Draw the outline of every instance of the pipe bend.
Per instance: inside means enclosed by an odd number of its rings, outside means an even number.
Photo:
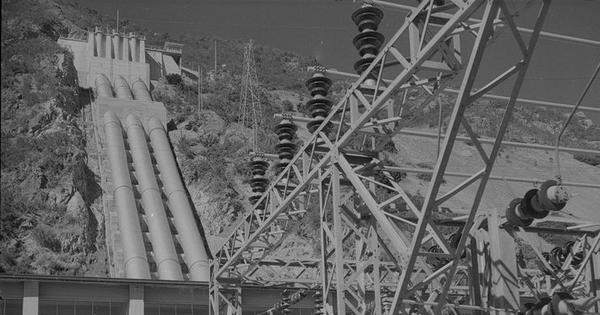
[[[119,125],[119,127],[121,127],[121,123],[119,118],[117,114],[112,111],[109,111],[104,114],[104,118],[105,126],[111,123],[114,123]]]
[[[159,130],[165,132],[162,122],[157,118],[155,117],[153,117],[149,119],[148,124],[148,133],[150,137],[155,130]]]
[[[115,93],[117,98],[124,99],[133,99],[131,90],[128,83],[127,82],[122,76],[120,76],[115,79],[114,83],[114,87]]]
[[[96,78],[95,81],[96,91],[99,97],[113,97],[113,93],[112,86],[109,79],[103,74],[99,74]]]
[[[148,187],[140,191],[140,195],[144,196],[143,195],[147,192],[151,192],[150,193],[153,191],[158,194],[161,195],[161,193],[159,189],[152,187]]]
[[[131,268],[137,268],[141,265],[143,266],[147,266],[148,265],[148,261],[146,257],[136,256],[128,258],[124,263],[125,269],[125,270],[129,270],[128,266],[129,266],[130,262],[132,264]],[[150,277],[144,276],[146,275],[134,274],[129,274],[128,277],[131,278],[147,279]]]
[[[124,184],[119,186],[115,188],[114,187],[113,194],[116,194],[118,190],[123,189],[121,188],[127,189],[133,191],[132,187],[130,185]]]
[[[139,118],[135,115],[131,114],[127,116],[126,121],[127,130],[132,127],[139,127],[143,129],[143,125]]]
[[[137,100],[152,101],[152,99],[149,91],[145,83],[139,78],[134,82],[132,83],[131,88],[135,99]]]

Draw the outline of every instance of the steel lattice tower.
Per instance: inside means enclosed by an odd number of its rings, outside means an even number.
[[[244,126],[253,130],[252,145],[253,149],[257,152],[258,148],[257,140],[259,127],[262,126],[262,113],[260,100],[258,96],[259,88],[255,62],[254,55],[254,43],[252,39],[246,45],[244,50],[243,67],[240,98],[240,102],[242,115],[241,116],[240,121]]]
[[[242,314],[242,283],[270,286],[305,287],[318,291],[314,298],[316,314],[432,314],[510,314],[519,309],[521,296],[539,301],[541,288],[517,266],[514,240],[517,236],[527,239],[534,229],[507,224],[507,218],[495,209],[482,211],[480,207],[514,107],[549,9],[550,0],[540,0],[533,28],[524,37],[513,19],[519,12],[512,11],[506,0],[423,0],[415,7],[409,7],[405,22],[384,45],[382,35],[375,33],[384,11],[373,5],[395,9],[407,6],[379,0],[371,0],[351,16],[361,33],[353,40],[361,59],[354,64],[358,75],[317,67],[309,88],[314,98],[309,102],[312,118],[284,116],[286,120],[306,127],[312,134],[256,201],[255,208],[244,217],[230,233],[213,260],[210,292],[211,314]],[[452,79],[460,79],[460,86],[440,151],[422,205],[416,205],[394,176],[405,169],[382,163],[378,153],[451,84]],[[501,84],[510,90],[494,139],[485,144],[473,131],[466,117],[471,104]],[[310,213],[319,215],[320,258],[275,259],[272,255],[297,222]],[[461,128],[474,145],[481,168],[457,184],[443,186],[444,176],[452,176],[448,164]],[[551,272],[552,286],[572,289],[581,286],[583,273],[594,257],[598,265],[599,229],[579,231],[581,238],[575,246],[587,252],[575,276],[566,281],[566,264],[575,254],[568,254],[562,268]],[[511,38],[510,45],[518,51],[518,57],[502,62],[503,72],[479,85],[479,70],[489,50],[506,48],[492,45],[494,39],[501,31]],[[445,223],[437,221],[434,214],[441,205],[468,189],[472,192],[465,216],[447,224],[454,227],[454,235],[449,237],[442,232]],[[339,75],[356,80],[337,104],[332,105],[322,97],[330,84],[325,75]],[[407,94],[414,89],[423,90],[425,97],[415,102],[406,102]],[[399,215],[396,204],[402,204],[413,217],[409,220]],[[590,285],[585,294],[599,294],[600,290]],[[539,253],[535,252],[548,270],[553,269]]]

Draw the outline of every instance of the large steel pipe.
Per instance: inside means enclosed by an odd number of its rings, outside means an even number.
[[[152,101],[152,99],[148,89],[145,83],[139,78],[132,84],[132,90],[134,97],[135,100]]]
[[[119,221],[119,226],[124,252],[126,278],[150,279],[150,272],[135,201],[132,187],[124,144],[121,124],[117,115],[113,112],[109,111],[104,116],[104,124],[108,154],[113,180],[113,195],[115,202]]]
[[[121,76],[120,76],[115,79],[114,84],[116,97],[122,99],[133,99],[132,94],[128,84],[126,80]]]
[[[104,74],[101,74],[96,77],[95,81],[96,89],[97,96],[102,97],[113,97],[112,87],[110,81]]]
[[[149,134],[154,152],[162,178],[165,192],[168,198],[168,204],[175,221],[175,225],[179,234],[182,247],[184,251],[186,263],[188,267],[191,279],[194,281],[209,281],[209,258],[204,245],[205,242],[201,235],[193,214],[193,210],[189,202],[187,194],[185,190],[173,155],[170,147],[166,132],[161,122],[156,118],[152,118],[148,123]]]
[[[144,129],[140,120],[136,115],[129,115],[126,120],[126,128],[129,141],[130,149],[139,185],[142,203],[146,216],[147,223],[158,269],[159,278],[165,280],[183,280],[183,276],[165,211],[161,194],[154,171]]]

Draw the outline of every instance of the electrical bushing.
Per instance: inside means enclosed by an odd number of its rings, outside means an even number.
[[[332,84],[332,80],[326,77],[320,72],[315,72],[315,74],[310,78],[306,80],[305,84],[311,93],[312,99],[307,102],[306,105],[311,114],[313,120],[307,123],[307,129],[313,134],[323,122],[331,110],[332,102],[328,99],[326,97]],[[326,127],[323,131],[326,133],[331,129]]]
[[[361,57],[354,65],[355,71],[360,75],[362,75],[372,63],[377,55],[385,39],[383,35],[377,31],[379,25],[383,17],[383,11],[376,7],[367,4],[355,11],[352,15],[352,19],[357,26],[360,33],[354,37],[353,42]],[[370,72],[365,82],[367,83],[376,79],[377,74],[377,70],[375,70]]]
[[[542,219],[549,215],[549,211],[560,211],[566,206],[569,196],[564,187],[558,185],[556,181],[552,180],[548,180],[541,184],[540,189],[532,189],[526,192],[523,198],[514,198],[509,204],[506,210],[506,218],[511,224],[524,227],[529,226],[533,223],[534,219]]]
[[[324,302],[323,296],[321,291],[316,291],[313,296],[314,301],[315,305],[314,310],[314,315],[325,315]]]
[[[452,260],[445,258],[441,258],[430,257],[426,258],[426,262],[435,267],[440,267],[450,262]],[[462,234],[462,229],[457,232],[452,234],[448,237],[448,241],[451,247],[455,249],[457,248],[460,240],[461,232]],[[436,244],[432,246],[428,249],[428,252],[433,253],[442,253],[443,251],[440,246]],[[466,251],[463,252],[460,258],[466,258]]]
[[[390,312],[391,306],[393,301],[394,293],[390,291],[387,291],[383,293],[382,302],[383,314],[389,314]]]
[[[277,153],[279,157],[279,161],[276,166],[278,172],[280,172],[288,166],[293,158],[295,154],[296,150],[296,145],[293,141],[295,137],[295,134],[298,128],[294,123],[287,119],[282,119],[279,124],[275,128],[275,132],[278,136],[279,142],[275,147]]]
[[[583,261],[584,257],[584,251],[575,251],[573,247],[575,243],[573,241],[569,241],[562,246],[557,246],[553,248],[550,252],[543,252],[542,255],[554,272],[560,270],[570,254],[573,256],[570,265],[577,268]],[[540,264],[540,269],[546,274],[550,275],[552,273],[542,264]]]
[[[284,314],[284,315],[288,315],[292,313],[292,312],[290,309],[291,304],[290,291],[286,289],[282,293],[282,299],[281,304],[282,302],[282,307],[280,312]]]
[[[269,184],[269,180],[265,177],[266,171],[269,167],[269,163],[261,158],[256,156],[251,159],[250,166],[252,176],[250,180],[250,185],[252,190],[252,194],[250,195],[249,200],[253,205],[261,198]],[[265,205],[262,203],[258,205],[257,204],[256,209],[260,211],[264,210]]]

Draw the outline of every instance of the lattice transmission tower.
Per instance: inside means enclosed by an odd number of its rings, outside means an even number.
[[[259,97],[259,88],[254,55],[254,43],[251,39],[244,49],[243,67],[240,98],[241,112],[240,122],[247,128],[251,128],[253,133],[252,140],[252,147],[254,151],[258,151],[258,132],[263,123],[261,105]]]
[[[578,297],[600,294],[591,277],[583,277],[599,260],[600,229],[582,226],[572,230],[580,237],[575,243],[555,251],[555,266],[550,265],[542,253],[535,252],[551,278],[543,278],[540,270],[530,273],[516,263],[515,238],[528,239],[539,230],[531,222],[563,208],[567,200],[561,197],[562,187],[549,179],[538,189],[532,189],[513,202],[506,201],[507,211],[500,213],[499,209],[482,209],[485,191],[501,148],[506,130],[550,6],[550,0],[536,1],[537,14],[525,36],[514,20],[519,14],[507,0],[421,0],[414,8],[389,1],[370,0],[351,15],[359,33],[353,41],[360,57],[354,65],[357,75],[320,67],[312,68],[314,75],[305,82],[312,98],[306,104],[311,117],[301,117],[285,114],[276,131],[280,139],[278,175],[267,181],[259,176],[256,180],[262,191],[253,196],[253,209],[238,221],[214,256],[210,289],[211,314],[241,314],[249,309],[242,299],[244,284],[309,289],[316,314],[338,315],[353,314],[514,314],[524,301],[541,301],[541,292],[552,292],[557,288],[571,289]],[[383,163],[380,152],[451,85],[453,78],[460,85],[439,153],[433,169],[411,169]],[[467,121],[474,102],[500,85],[509,91],[494,139],[481,139]],[[277,250],[289,234],[307,215],[318,217],[319,257],[276,257]],[[460,180],[446,183],[445,177],[455,176],[450,163],[455,145],[462,137],[473,143],[478,170]],[[432,174],[422,204],[417,204],[400,182],[403,172]],[[407,10],[406,20],[387,42],[377,30],[385,8]],[[490,61],[504,67],[500,74],[491,79],[479,71],[492,51],[510,48],[517,52],[511,58]],[[463,215],[452,220],[440,220],[435,216],[443,204],[467,193]],[[326,76],[340,76],[356,80],[336,104],[327,95],[333,81]],[[288,142],[301,127],[312,134],[297,147]],[[501,32],[510,39],[500,47],[492,44]],[[291,303],[287,296],[275,309],[287,309]],[[408,95],[418,89],[425,97],[409,100]]]

